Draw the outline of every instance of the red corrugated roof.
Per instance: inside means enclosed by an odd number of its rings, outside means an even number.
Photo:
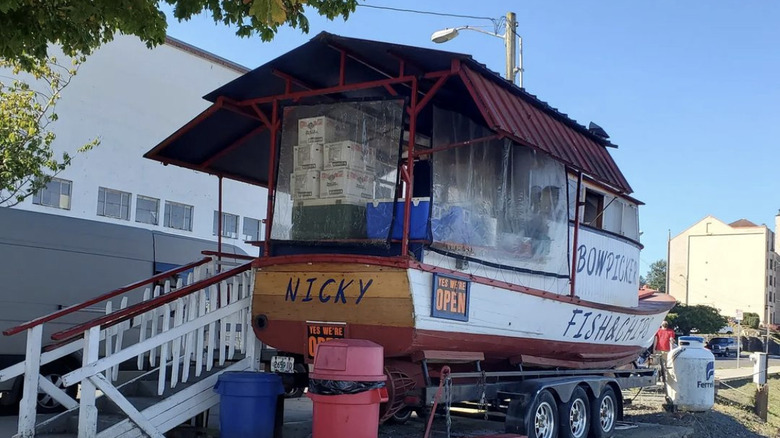
[[[521,143],[545,152],[574,168],[580,170],[597,180],[614,187],[628,194],[632,189],[607,150],[605,144],[601,144],[590,135],[580,132],[584,127],[575,127],[558,117],[532,103],[533,99],[521,97],[522,90],[514,89],[508,84],[500,84],[464,65],[463,70],[463,79],[468,82],[485,120],[493,130],[506,134]]]

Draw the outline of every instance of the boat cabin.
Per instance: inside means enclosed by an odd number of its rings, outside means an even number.
[[[214,104],[145,155],[149,158],[268,188],[268,198],[244,200],[268,205],[264,239],[258,242],[261,257],[284,257],[304,254],[388,257],[423,264],[588,301],[628,307],[637,306],[639,250],[637,208],[640,202],[630,196],[633,191],[607,150],[616,147],[598,125],[586,128],[466,55],[321,33],[305,44],[203,96]]]

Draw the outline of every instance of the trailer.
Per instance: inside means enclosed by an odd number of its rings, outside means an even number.
[[[572,438],[593,437],[600,438],[612,436],[617,422],[623,419],[623,403],[622,390],[654,386],[658,381],[658,370],[653,368],[574,370],[535,370],[497,371],[493,372],[480,370],[479,361],[473,361],[474,370],[453,372],[449,365],[442,366],[435,377],[426,372],[426,387],[414,395],[408,394],[406,400],[410,405],[417,404],[416,412],[420,417],[444,410],[444,415],[451,416],[451,409],[484,412],[486,420],[488,412],[500,413],[505,418],[505,432],[525,435],[531,438]],[[405,421],[412,410],[402,410],[395,414],[394,421]]]

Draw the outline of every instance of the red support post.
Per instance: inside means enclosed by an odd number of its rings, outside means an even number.
[[[413,78],[412,83],[411,103],[409,109],[410,118],[409,127],[409,134],[407,156],[406,187],[404,213],[403,232],[401,246],[401,256],[406,257],[408,252],[410,222],[413,190],[414,162],[414,153],[416,130],[416,121],[418,113],[417,103],[418,89],[418,82],[416,78]]]
[[[577,256],[578,234],[580,222],[580,195],[583,176],[581,172],[578,172],[578,176],[575,200],[575,212],[573,236],[572,251],[572,257],[570,291],[570,296],[575,297],[575,285],[577,266]]]
[[[267,209],[266,218],[265,237],[263,245],[263,256],[267,257],[270,256],[270,243],[276,194],[275,180],[277,145],[277,136],[279,128],[278,111],[278,101],[273,99],[272,106],[272,116],[270,130],[270,141],[269,145],[270,149],[269,153]]]
[[[340,62],[339,79],[339,83],[340,87],[345,85],[345,81],[346,59],[346,53],[344,50],[340,50]]]

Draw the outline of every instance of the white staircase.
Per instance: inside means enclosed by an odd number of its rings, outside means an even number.
[[[251,329],[251,298],[254,280],[250,261],[239,265],[211,257],[116,290],[88,302],[73,306],[6,331],[7,336],[27,331],[26,360],[0,371],[0,382],[23,376],[24,381],[19,409],[18,437],[151,437],[162,438],[164,433],[208,410],[219,402],[219,396],[212,390],[220,374],[229,371],[258,370],[260,347]],[[44,327],[98,302],[105,306],[106,315],[55,333],[50,337],[57,343],[42,349],[49,341],[43,337]],[[62,375],[55,383],[41,374],[41,367],[67,357],[80,357],[81,366]],[[41,422],[37,413],[38,399],[47,395],[58,401],[67,411]],[[137,368],[135,377],[121,384],[116,383],[129,367]],[[161,280],[172,273],[187,275],[173,286],[170,279]]]

